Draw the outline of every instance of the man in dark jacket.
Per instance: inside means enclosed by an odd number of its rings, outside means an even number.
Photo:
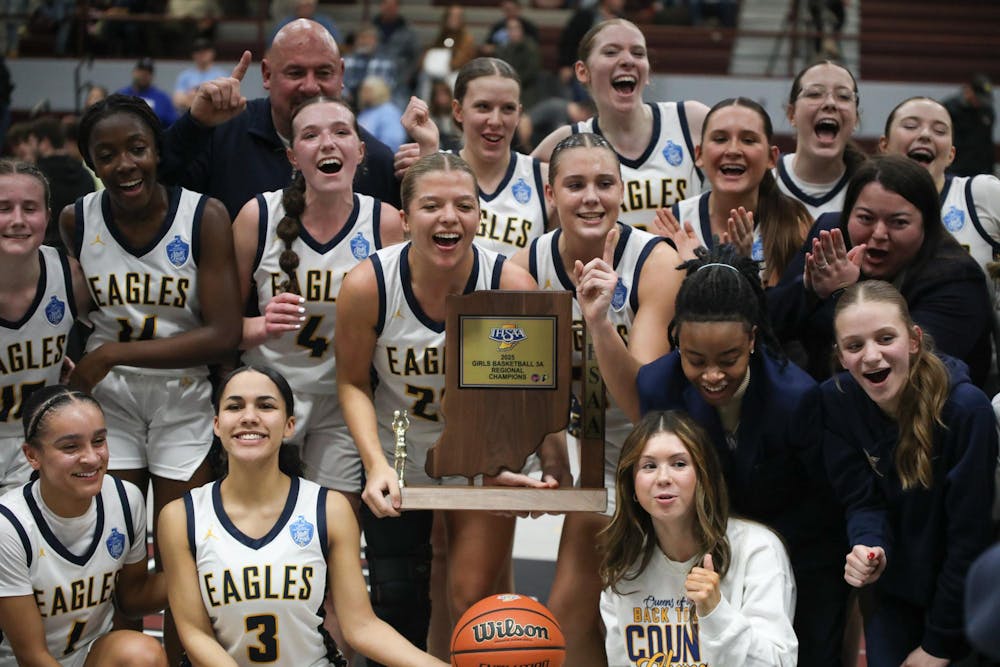
[[[233,219],[245,203],[258,193],[281,189],[291,182],[292,168],[286,157],[286,148],[291,137],[291,114],[299,103],[317,95],[338,98],[342,90],[344,65],[336,43],[325,28],[309,19],[298,19],[281,28],[261,64],[266,97],[248,101],[240,94],[240,83],[250,64],[250,52],[246,51],[231,76],[213,80],[200,86],[190,109],[165,134],[162,159],[159,170],[160,179],[221,199]],[[399,187],[393,171],[393,155],[388,148],[362,128],[359,135],[366,146],[366,158],[355,179],[355,190],[399,206]]]
[[[987,76],[981,74],[973,77],[972,81],[963,85],[961,93],[945,100],[943,104],[951,116],[953,125],[953,142],[956,150],[955,159],[947,170],[949,174],[961,176],[974,176],[980,174],[992,174],[994,169],[994,150],[993,131],[995,119],[992,84]]]

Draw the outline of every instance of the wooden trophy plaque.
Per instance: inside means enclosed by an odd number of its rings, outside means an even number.
[[[426,472],[433,477],[461,475],[471,480],[478,475],[495,475],[502,469],[519,471],[548,434],[566,429],[569,414],[572,376],[572,295],[568,292],[540,291],[478,291],[470,294],[451,296],[447,298],[445,367],[446,385],[441,409],[445,417],[445,431],[427,454]],[[499,486],[464,486],[402,487],[402,509],[469,509],[522,511],[604,511],[607,500],[602,474],[598,479],[591,471],[603,466],[603,437],[600,449],[584,448],[580,467],[590,473],[582,481],[594,488],[541,489]]]

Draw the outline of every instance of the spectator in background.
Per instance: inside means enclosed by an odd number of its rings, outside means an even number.
[[[12,124],[8,129],[6,136],[6,140],[9,147],[10,154],[19,160],[32,164],[34,164],[36,151],[35,140],[31,133],[30,122],[25,121]]]
[[[228,72],[215,64],[216,53],[212,42],[205,38],[196,38],[192,45],[191,55],[194,66],[185,69],[177,77],[172,98],[175,108],[181,113],[188,110],[198,86],[215,78],[227,76]]]
[[[456,151],[461,147],[462,143],[460,138],[461,133],[454,120],[452,105],[453,95],[453,89],[447,81],[436,79],[431,82],[431,92],[428,104],[430,116],[439,130],[439,146],[441,150]]]
[[[508,18],[506,30],[507,41],[496,48],[495,57],[505,61],[519,74],[521,85],[521,101],[523,108],[527,109],[533,106],[545,95],[545,91],[541,90],[542,59],[538,43],[535,39],[525,33],[522,22],[516,18]]]
[[[104,188],[103,183],[87,165],[79,149],[78,139],[79,123],[79,118],[73,115],[63,116],[62,123],[65,140],[64,148],[67,154],[82,165],[93,181],[95,190],[100,190]]]
[[[520,151],[531,152],[546,137],[557,129],[566,125],[573,125],[587,120],[593,116],[596,111],[593,101],[588,97],[580,101],[568,100],[564,97],[555,96],[544,99],[531,107],[522,116],[518,131],[518,138],[521,143]]]
[[[49,209],[52,213],[45,234],[43,244],[64,249],[57,222],[59,213],[67,206],[75,202],[78,198],[95,190],[94,179],[82,163],[71,156],[66,148],[65,130],[58,119],[51,117],[43,117],[33,122],[30,129],[35,145],[35,164],[45,176],[49,183]]]
[[[108,96],[108,91],[105,87],[93,83],[89,85],[87,94],[82,108],[85,110],[94,104],[104,99]]]
[[[463,6],[457,4],[453,4],[448,6],[442,16],[438,34],[432,42],[429,48],[445,48],[451,50],[450,69],[456,72],[476,55],[476,41],[465,21]]]
[[[992,83],[985,74],[976,74],[969,83],[964,84],[960,94],[944,100],[943,104],[951,116],[953,127],[953,141],[957,154],[948,171],[949,174],[960,176],[973,176],[979,174],[992,174],[994,170],[994,154],[993,129],[995,118]]]
[[[360,88],[358,98],[358,108],[360,112],[357,117],[358,123],[385,144],[394,153],[398,150],[400,145],[406,140],[406,133],[401,124],[402,111],[390,100],[390,88],[383,79],[377,76],[371,75],[365,78]]]
[[[164,41],[162,53],[182,57],[189,53],[194,40],[201,38],[212,40],[214,37],[218,20],[223,15],[218,0],[167,0],[167,16],[175,20],[161,25],[160,30]],[[155,3],[148,11],[155,11]],[[150,0],[150,2],[160,2],[163,0]]]
[[[603,21],[623,16],[625,0],[600,0],[596,5],[579,9],[573,14],[560,35],[558,56],[559,78],[562,84],[568,87],[572,99],[579,100],[589,96],[583,85],[578,82],[574,73],[574,68],[578,58],[579,47],[583,37],[592,27]]]
[[[537,42],[539,41],[539,34],[537,26],[530,20],[521,15],[522,9],[520,0],[502,0],[500,7],[504,17],[492,25],[483,48],[489,55],[496,48],[507,44],[510,40],[508,25],[509,21],[513,20],[520,24],[521,30],[524,35],[533,39]]]
[[[118,93],[142,98],[152,109],[159,119],[164,128],[169,127],[177,117],[171,98],[166,92],[153,85],[154,65],[152,58],[143,57],[136,64],[132,73],[132,84],[117,91]]]
[[[381,0],[378,13],[372,22],[381,35],[379,41],[383,55],[394,60],[396,65],[396,83],[392,95],[394,103],[401,108],[405,107],[414,89],[417,73],[420,65],[421,43],[415,31],[409,27],[405,18],[399,14],[399,0]]]
[[[814,46],[818,58],[836,59],[840,57],[840,48],[839,43],[842,30],[845,20],[845,0],[809,0],[808,7],[816,34]],[[828,11],[833,19],[829,26],[829,30],[826,29],[825,15]]]
[[[379,47],[379,32],[373,25],[367,24],[360,27],[355,36],[353,51],[344,57],[344,86],[343,97],[356,109],[360,110],[358,95],[363,82],[368,77],[375,76],[383,80],[391,91],[396,84],[396,64],[393,58],[381,53]]]
[[[338,43],[342,41],[342,37],[340,32],[331,18],[325,14],[321,13],[317,13],[318,0],[295,0],[293,7],[294,12],[284,16],[278,21],[271,35],[272,42],[279,30],[289,23],[297,19],[302,18],[309,19],[318,23],[323,26]]]
[[[438,33],[424,53],[421,65],[416,94],[422,99],[428,99],[430,90],[430,82],[435,79],[443,79],[453,86],[459,69],[475,57],[477,49],[475,39],[465,23],[463,8],[459,5],[449,5],[442,15]]]

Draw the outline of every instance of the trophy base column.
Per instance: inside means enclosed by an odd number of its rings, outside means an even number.
[[[607,506],[607,492],[604,488],[590,489],[533,489],[529,488],[440,486],[406,486],[402,490],[402,510],[447,509],[466,510],[566,512],[576,511],[603,512]]]

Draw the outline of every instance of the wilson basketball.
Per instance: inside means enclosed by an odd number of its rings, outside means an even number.
[[[470,607],[459,620],[452,635],[451,650],[453,667],[561,667],[565,657],[565,640],[557,621],[545,606],[529,597],[513,594],[501,594],[487,597]]]

